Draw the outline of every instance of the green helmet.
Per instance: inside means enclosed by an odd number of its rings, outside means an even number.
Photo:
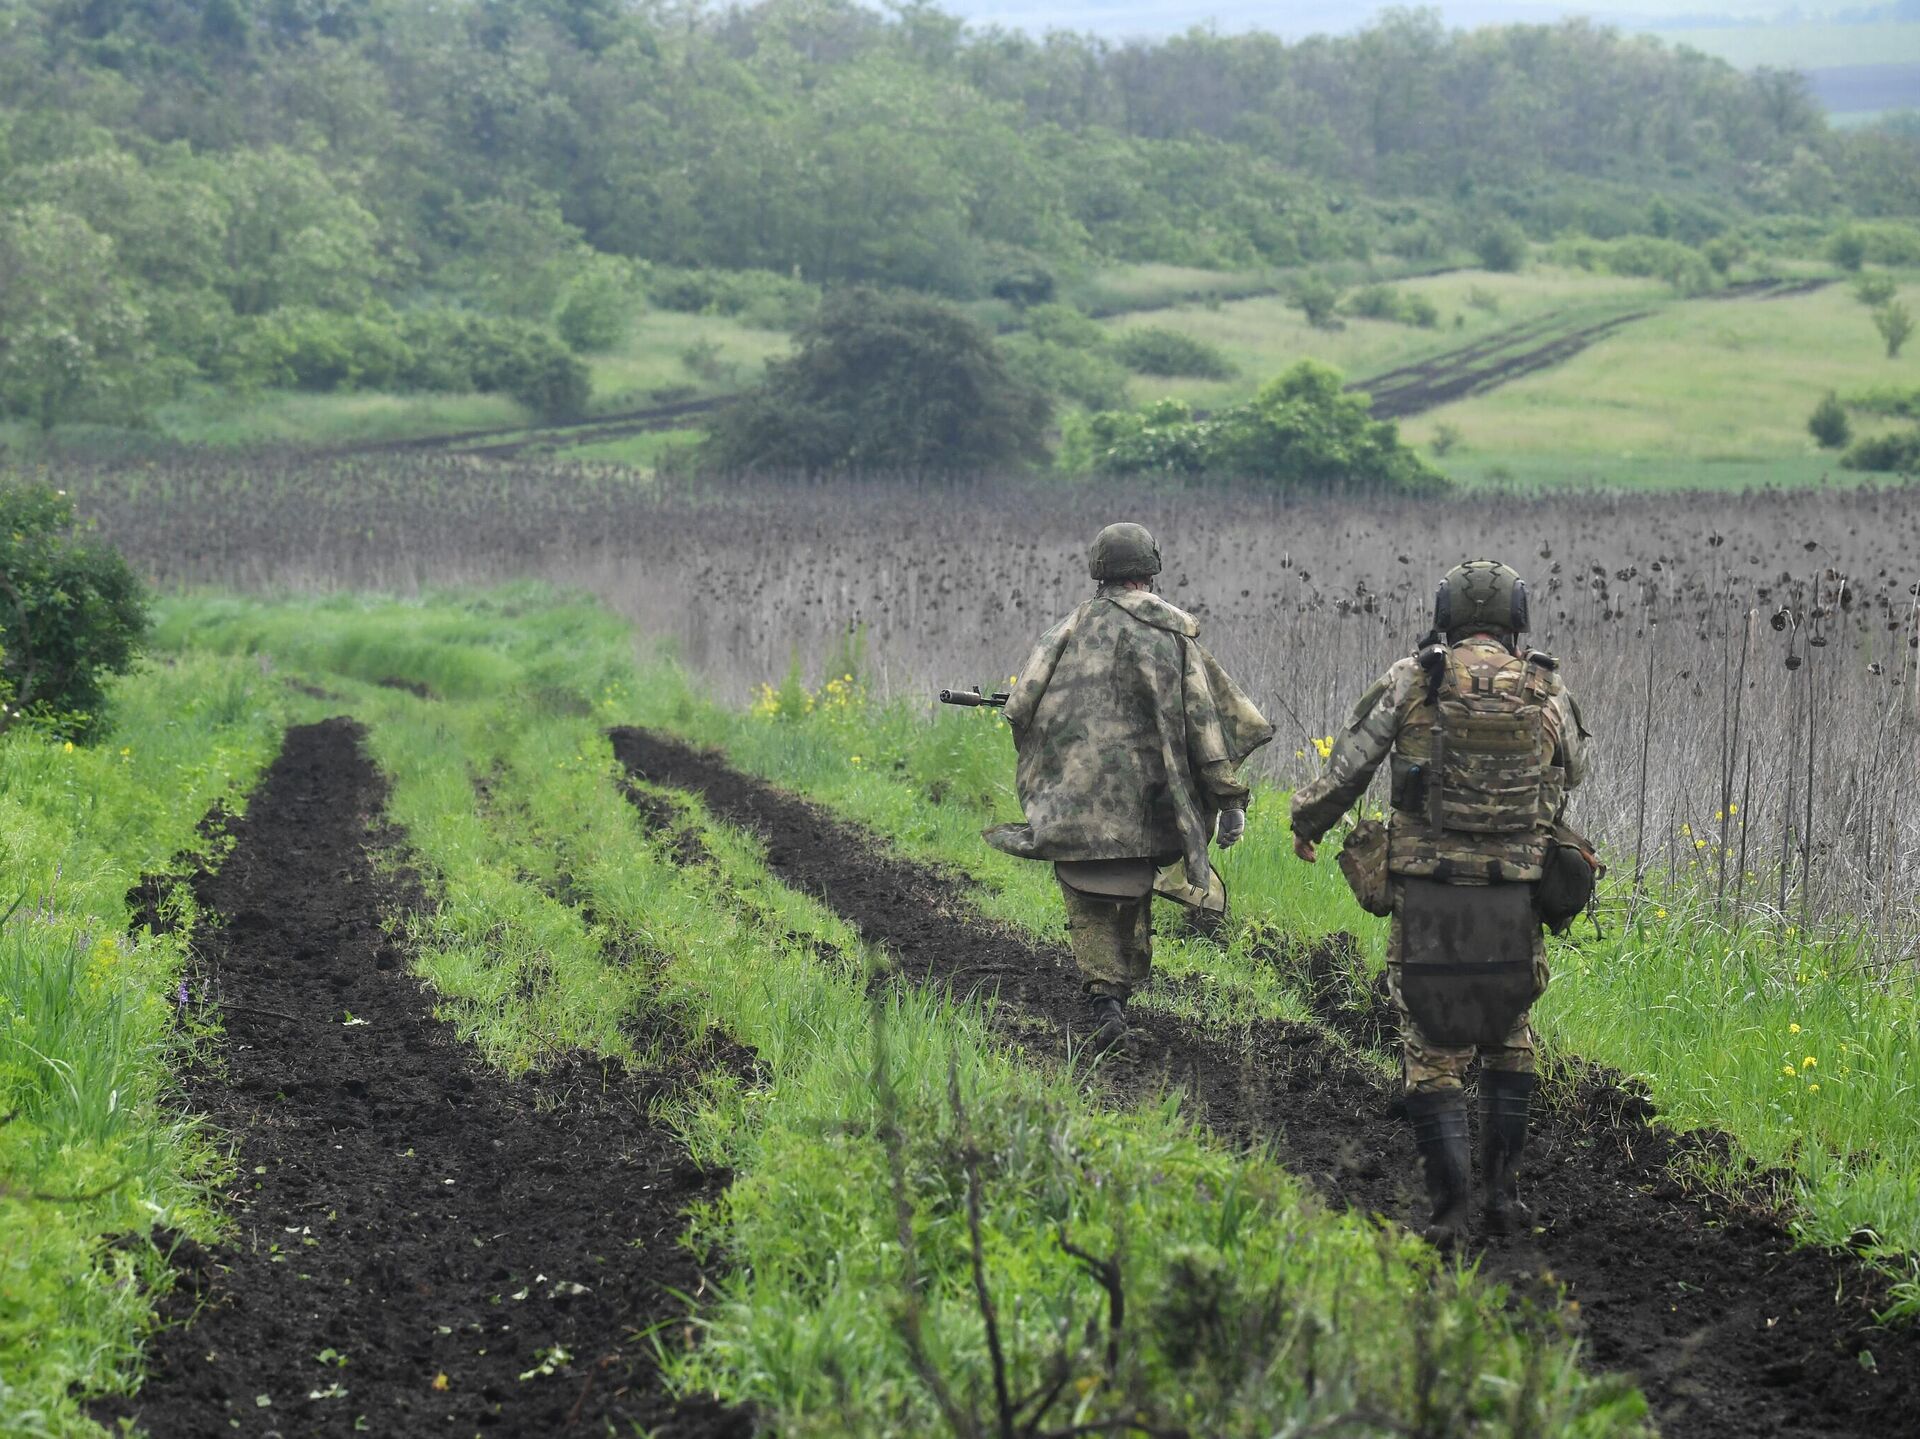
[[[1511,567],[1493,560],[1477,559],[1455,567],[1442,580],[1437,590],[1433,628],[1449,638],[1478,631],[1489,631],[1518,634],[1529,627],[1527,584]]]
[[[1161,555],[1152,535],[1145,527],[1135,523],[1123,522],[1107,526],[1096,536],[1089,553],[1089,568],[1092,578],[1101,582],[1149,578],[1162,570]]]

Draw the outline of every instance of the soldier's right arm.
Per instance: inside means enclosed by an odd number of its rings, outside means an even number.
[[[1406,710],[1422,678],[1416,662],[1410,658],[1398,662],[1362,696],[1342,733],[1335,738],[1322,776],[1294,794],[1291,805],[1292,827],[1296,836],[1317,842],[1366,791],[1375,771],[1391,752]]]

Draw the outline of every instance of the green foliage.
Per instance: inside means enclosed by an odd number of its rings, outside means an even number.
[[[1637,235],[1608,242],[1583,236],[1562,239],[1553,247],[1555,259],[1578,268],[1619,275],[1662,279],[1683,295],[1698,295],[1713,288],[1718,271],[1702,252],[1677,241]]]
[[[1866,249],[1865,236],[1856,228],[1848,228],[1835,233],[1829,243],[1827,253],[1833,263],[1848,271],[1858,271],[1866,260]]]
[[[1889,359],[1897,358],[1905,342],[1913,331],[1914,321],[1911,312],[1903,302],[1893,299],[1873,310],[1873,322],[1885,344],[1886,354]]]
[[[413,310],[397,316],[379,306],[355,315],[300,307],[278,310],[243,326],[239,337],[221,361],[218,372],[237,383],[330,392],[389,388],[405,392],[504,392],[548,420],[566,420],[585,412],[591,381],[585,366],[553,335],[533,324],[444,309]]]
[[[1317,329],[1334,330],[1342,328],[1338,313],[1341,297],[1341,290],[1323,275],[1311,274],[1296,282],[1290,293],[1289,302],[1302,313],[1310,325]]]
[[[0,217],[0,414],[23,415],[47,429],[57,421],[124,402],[135,391],[146,352],[143,343],[145,317],[117,266],[112,241],[73,216],[41,203]]]
[[[1028,389],[1053,396],[1088,409],[1106,409],[1124,405],[1127,400],[1128,371],[1103,345],[1086,347],[1044,339],[1032,331],[1003,337],[997,345],[1011,378]]]
[[[1429,495],[1445,490],[1445,480],[1399,439],[1395,425],[1372,419],[1368,396],[1344,391],[1338,371],[1312,361],[1302,361],[1260,389],[1252,400],[1196,421],[1183,403],[1169,400],[1137,413],[1097,413],[1075,432],[1068,456],[1078,467],[1100,473],[1202,475],[1256,480],[1290,491],[1376,490]]]
[[[1518,272],[1524,265],[1529,251],[1525,233],[1518,223],[1504,215],[1486,219],[1477,229],[1472,238],[1472,247],[1483,268],[1498,273]]]
[[[1416,292],[1403,292],[1389,285],[1373,284],[1362,288],[1346,301],[1344,308],[1352,316],[1405,324],[1423,328],[1437,328],[1439,321],[1439,310],[1426,295]]]
[[[1845,408],[1834,392],[1829,392],[1814,409],[1808,421],[1809,432],[1822,449],[1836,449],[1845,447],[1851,439],[1851,424]]]
[[[1860,471],[1893,472],[1908,475],[1920,474],[1920,427],[1911,430],[1868,437],[1857,442],[1846,452],[1841,461],[1843,468]]]
[[[988,334],[964,315],[931,299],[856,288],[833,295],[797,336],[797,353],[770,365],[762,385],[718,417],[699,458],[708,467],[730,471],[980,473],[1042,460],[1050,407],[1044,395],[1017,382]]]
[[[80,538],[69,496],[43,483],[0,481],[0,733],[22,720],[79,743],[98,737],[106,725],[106,681],[131,669],[149,626],[144,589],[116,550]]]
[[[1920,390],[1896,386],[1879,388],[1848,396],[1844,403],[1847,408],[1865,413],[1889,417],[1920,419]]]
[[[1724,278],[1734,266],[1746,259],[1749,252],[1747,244],[1736,235],[1723,234],[1708,241],[1702,248],[1702,254],[1715,274]]]
[[[1115,343],[1114,352],[1120,363],[1137,373],[1161,377],[1185,377],[1205,379],[1228,379],[1236,373],[1235,367],[1214,345],[1179,331],[1157,326],[1144,326],[1126,330]]]
[[[758,270],[727,271],[654,267],[646,285],[650,300],[662,309],[679,312],[725,315],[774,330],[797,327],[814,313],[820,302],[820,288],[791,277]]]
[[[636,319],[635,286],[631,265],[612,256],[594,256],[566,288],[554,322],[559,337],[576,353],[601,353],[615,348]]]
[[[1883,273],[1862,273],[1856,277],[1852,287],[1855,298],[1871,308],[1885,305],[1896,297],[1898,289],[1897,282],[1893,276]]]

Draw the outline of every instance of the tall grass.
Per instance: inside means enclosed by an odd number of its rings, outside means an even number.
[[[189,979],[190,900],[181,889],[163,898],[171,925],[130,930],[129,892],[143,873],[164,871],[177,853],[207,848],[195,825],[217,802],[234,809],[277,746],[283,687],[254,660],[196,654],[151,664],[114,686],[114,729],[95,749],[76,749],[19,727],[0,738],[0,870],[7,888],[0,909],[18,902],[0,931],[0,1432],[20,1436],[98,1433],[78,1410],[81,1398],[129,1386],[152,1287],[165,1281],[165,1265],[146,1235],[179,1231],[210,1238],[217,1221],[205,1208],[201,1181],[218,1170],[221,1154],[168,1104],[169,1070],[184,1046],[178,988]]]

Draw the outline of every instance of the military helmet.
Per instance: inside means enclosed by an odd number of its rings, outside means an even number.
[[[1097,582],[1145,579],[1160,573],[1162,566],[1160,551],[1152,535],[1144,526],[1135,523],[1124,522],[1108,525],[1098,534],[1092,544],[1089,557],[1089,572]]]
[[[1497,561],[1478,559],[1460,565],[1449,571],[1440,583],[1435,601],[1434,630],[1450,637],[1482,630],[1516,634],[1529,628],[1527,583],[1510,567]]]

